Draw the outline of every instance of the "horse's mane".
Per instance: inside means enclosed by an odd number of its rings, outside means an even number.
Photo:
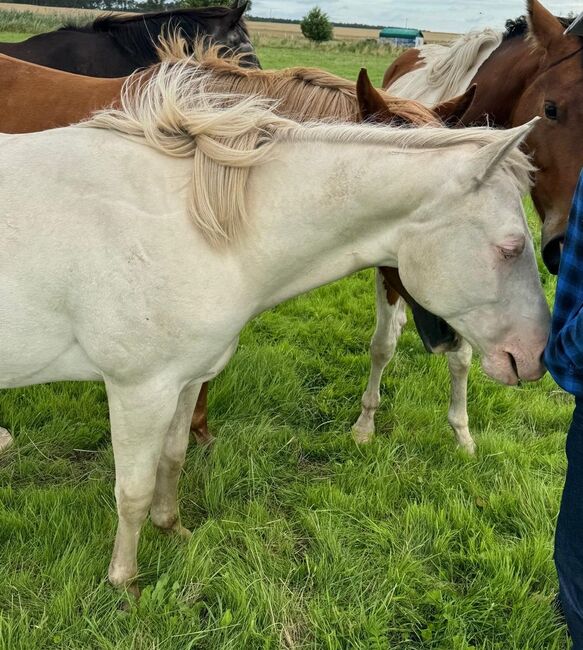
[[[503,39],[506,40],[516,37],[527,37],[529,30],[529,26],[527,17],[524,14],[515,19],[508,19],[505,24],[505,31],[503,35]],[[556,17],[561,23],[565,29],[570,26],[574,19],[574,18],[561,17],[557,16]]]
[[[499,45],[502,40],[502,35],[497,31],[488,28],[481,31],[471,31],[457,39],[449,48],[427,46],[423,48],[422,52],[427,69],[427,85],[436,88],[441,88],[441,99],[448,99],[459,93],[460,82],[475,63],[482,49],[493,49]]]
[[[114,13],[103,15],[84,25],[80,25],[73,22],[65,24],[59,31],[72,31],[84,33],[107,33],[125,50],[146,57],[155,56],[158,39],[166,34],[173,33],[180,34],[184,39],[190,54],[193,50],[192,44],[218,21],[227,19],[233,11],[230,7],[218,6],[216,7],[184,8],[167,11],[138,14],[118,14]],[[243,36],[248,37],[248,29],[242,17],[231,29],[241,31]]]
[[[187,60],[176,63],[163,62],[147,75],[132,74],[124,86],[119,107],[98,112],[81,126],[109,129],[132,138],[143,139],[147,145],[169,156],[193,159],[192,184],[188,209],[196,225],[210,244],[216,246],[235,240],[244,232],[247,221],[245,190],[251,168],[272,158],[274,145],[279,142],[307,142],[364,143],[382,145],[396,150],[423,151],[459,145],[485,146],[504,137],[504,132],[488,129],[470,128],[458,130],[426,127],[416,129],[356,124],[324,124],[320,122],[301,124],[276,114],[276,102],[256,96],[245,96],[210,91],[211,73]],[[521,191],[527,190],[531,168],[527,156],[516,149],[505,158],[501,165]]]
[[[358,117],[358,103],[355,83],[318,68],[295,67],[279,70],[265,70],[254,68],[242,68],[237,64],[243,55],[236,55],[228,59],[221,57],[219,47],[205,44],[198,44],[190,63],[211,74],[208,81],[210,91],[223,93],[232,92],[247,95],[254,94],[278,100],[275,110],[281,115],[299,121],[319,120],[356,121]],[[439,120],[433,112],[418,102],[393,96],[384,91],[378,90],[397,121],[413,125],[438,124]],[[158,50],[160,61],[178,63],[186,57],[182,39],[174,37],[170,39],[163,39]]]

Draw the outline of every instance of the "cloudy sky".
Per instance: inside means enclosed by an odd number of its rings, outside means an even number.
[[[455,1],[423,0],[253,0],[252,14],[259,16],[286,18],[300,18],[317,3],[326,12],[333,21],[399,26],[407,26],[438,31],[463,32],[488,26],[502,28],[507,18],[516,17],[524,13],[525,0],[459,0]],[[583,0],[545,0],[544,5],[557,15],[565,15],[570,11],[583,12]]]

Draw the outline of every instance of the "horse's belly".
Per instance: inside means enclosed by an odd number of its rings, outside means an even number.
[[[101,375],[78,343],[67,336],[68,341],[55,336],[43,337],[17,336],[8,334],[0,328],[0,388],[24,386],[34,384],[68,380],[101,380]]]

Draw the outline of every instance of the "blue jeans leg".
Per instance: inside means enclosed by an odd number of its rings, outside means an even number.
[[[560,596],[561,603],[573,643],[573,650],[583,650],[583,400],[577,400],[572,422],[568,433],[566,446],[568,465],[567,473],[557,525],[555,544],[555,562],[559,578]]]

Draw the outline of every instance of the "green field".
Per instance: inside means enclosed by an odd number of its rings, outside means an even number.
[[[357,448],[350,435],[368,370],[367,346],[374,327],[373,275],[370,270],[287,303],[255,320],[243,333],[238,353],[211,388],[210,416],[217,442],[210,452],[191,446],[180,489],[183,523],[195,533],[187,544],[145,527],[140,553],[142,600],[128,612],[119,611],[120,598],[105,582],[116,522],[113,488],[114,475],[105,393],[98,384],[61,384],[0,392],[0,422],[13,430],[17,444],[0,459],[0,649],[84,649],[312,649],[555,650],[566,648],[565,632],[553,615],[552,604],[557,585],[552,560],[552,536],[565,467],[563,446],[572,403],[549,379],[513,390],[486,380],[475,362],[470,378],[469,413],[478,446],[477,456],[471,459],[456,449],[447,424],[448,376],[444,358],[427,356],[409,325],[384,381],[377,437],[371,445]],[[311,63],[354,78],[363,63],[379,78],[388,62],[351,53],[325,53],[266,47],[259,50],[265,67]],[[555,282],[542,272],[548,297],[552,297]],[[535,216],[529,208],[533,232],[538,232]]]

